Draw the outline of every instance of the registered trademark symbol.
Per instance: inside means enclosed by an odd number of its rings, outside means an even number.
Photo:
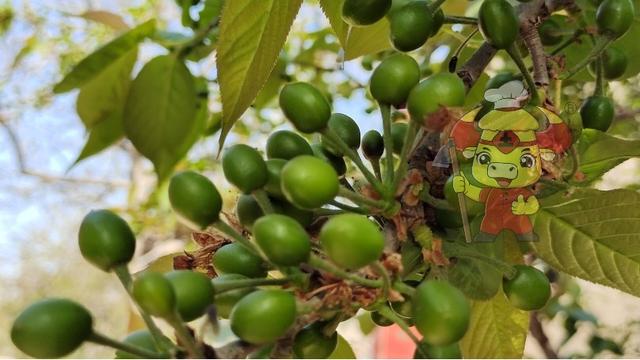
[[[577,104],[571,101],[569,101],[565,103],[563,107],[564,112],[570,115],[576,113],[578,109],[578,108]]]

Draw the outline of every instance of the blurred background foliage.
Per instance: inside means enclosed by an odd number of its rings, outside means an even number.
[[[77,91],[54,96],[52,87],[84,57],[123,32],[150,19],[156,19],[156,32],[141,44],[133,70],[136,74],[144,63],[189,39],[200,27],[203,5],[184,6],[169,0],[86,0],[52,1],[0,0],[0,40],[3,44],[0,59],[0,251],[0,331],[6,332],[16,313],[27,303],[45,296],[73,297],[93,311],[99,331],[121,338],[136,322],[130,319],[127,300],[116,279],[90,267],[81,258],[76,245],[76,230],[81,218],[90,208],[109,207],[125,214],[139,236],[138,256],[132,270],[139,270],[158,259],[154,266],[170,266],[168,255],[180,252],[191,244],[188,230],[178,224],[170,211],[164,186],[157,187],[152,164],[141,156],[128,140],[118,139],[75,165],[87,139],[85,125],[76,112]],[[341,51],[346,33],[335,34],[317,2],[305,1],[274,69],[252,105],[233,129],[225,143],[243,142],[263,147],[267,135],[277,128],[290,128],[277,106],[277,93],[283,84],[293,80],[308,81],[321,88],[332,101],[336,110],[356,118],[362,132],[380,128],[377,112],[366,85],[371,71],[390,49],[386,36],[352,33],[346,53]],[[542,324],[552,346],[562,357],[639,356],[640,301],[618,291],[591,285],[556,273],[556,296],[544,312]],[[209,95],[205,113],[206,135],[198,139],[177,168],[191,168],[209,175],[222,187],[229,213],[237,195],[225,182],[216,159],[222,116],[214,49],[217,38],[214,32],[192,50],[186,65],[199,80],[199,90]],[[609,84],[617,106],[617,119],[608,133],[630,139],[640,139],[638,112],[640,108],[639,55],[629,54],[633,77]],[[462,25],[445,25],[445,30],[413,54],[425,75],[445,69],[453,53],[471,30]],[[560,98],[566,118],[574,116],[583,98],[593,91],[593,80],[586,71],[577,77],[580,82],[564,84]],[[638,160],[629,160],[605,176],[598,186],[602,188],[638,187]],[[447,14],[474,15],[480,2],[449,0],[443,5]],[[90,345],[82,347],[73,357],[111,357],[111,350]],[[501,53],[489,66],[489,76],[501,71],[516,71]],[[354,345],[372,328],[363,320],[347,332]],[[0,337],[0,356],[22,357],[6,336]],[[462,64],[482,42],[477,34],[459,55]],[[625,46],[625,42],[638,40],[640,26],[635,26],[634,31],[620,40],[618,46],[640,52],[640,47]],[[569,54],[568,62],[577,62],[589,48],[587,44]],[[545,356],[540,347],[528,340],[527,356]],[[472,91],[467,103],[470,108],[481,100],[482,91]],[[360,356],[372,356],[371,348],[354,346]],[[489,77],[484,75],[477,87],[482,90]],[[342,61],[365,54],[356,60]]]

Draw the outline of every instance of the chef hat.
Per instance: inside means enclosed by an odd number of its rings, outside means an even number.
[[[494,103],[494,109],[519,108],[521,107],[521,101],[525,99],[528,95],[528,93],[521,81],[517,80],[513,80],[508,82],[496,89],[490,89],[485,92],[484,98],[488,101]]]

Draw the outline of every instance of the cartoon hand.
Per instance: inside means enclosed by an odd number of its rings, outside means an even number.
[[[535,196],[531,196],[525,201],[523,195],[519,195],[516,201],[512,202],[512,213],[515,215],[530,215],[536,213],[539,209],[539,204]]]
[[[466,188],[467,180],[463,177],[465,176],[457,175],[453,177],[453,188],[456,193],[464,193]]]

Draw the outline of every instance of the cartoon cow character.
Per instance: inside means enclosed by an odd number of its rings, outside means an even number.
[[[458,151],[462,151],[464,157],[473,158],[472,177],[484,187],[474,186],[462,172],[453,179],[454,190],[473,200],[485,203],[485,212],[479,232],[475,237],[474,241],[493,241],[504,230],[512,230],[520,241],[537,241],[529,215],[535,214],[539,209],[539,202],[529,187],[537,182],[542,174],[541,159],[552,160],[571,146],[571,134],[569,129],[555,113],[540,107],[519,108],[520,101],[527,95],[520,81],[512,81],[498,89],[488,90],[485,94],[485,99],[494,103],[494,109],[481,117],[476,127],[474,120],[480,110],[474,110],[467,114],[454,125],[450,135]]]

